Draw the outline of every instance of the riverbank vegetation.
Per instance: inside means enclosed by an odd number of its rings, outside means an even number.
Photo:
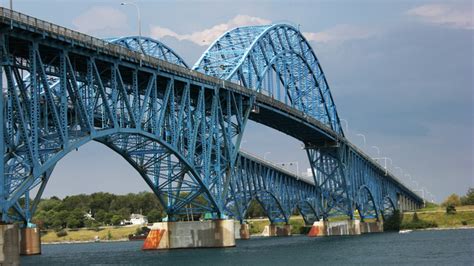
[[[159,202],[155,195],[149,192],[132,193],[125,195],[116,195],[109,193],[100,192],[89,195],[83,194],[65,197],[63,200],[56,197],[41,200],[33,217],[33,221],[40,229],[44,230],[53,229],[57,231],[66,228],[74,229],[85,228],[96,230],[102,226],[115,225],[119,225],[121,221],[129,218],[131,213],[138,213],[147,216],[149,222],[156,222],[161,220],[165,215]]]

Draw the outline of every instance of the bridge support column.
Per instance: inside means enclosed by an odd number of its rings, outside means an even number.
[[[245,240],[250,239],[250,229],[249,224],[245,223],[241,223],[243,224],[240,224],[239,235],[240,235],[240,239],[244,239]]]
[[[20,253],[19,236],[19,232],[18,225],[14,224],[0,224],[0,265],[20,265]]]
[[[361,234],[372,233],[379,233],[383,232],[383,222],[381,221],[377,221],[375,222],[360,222],[360,230]]]
[[[361,233],[360,221],[358,220],[331,221],[327,221],[319,220],[321,221],[314,222],[312,227],[308,235],[312,237],[321,236],[327,236],[348,235],[360,235]]]
[[[271,224],[267,226],[266,225],[262,235],[265,236],[271,237],[280,236],[291,236],[291,225],[289,224],[281,225]]]
[[[154,223],[149,234],[143,245],[143,250],[167,249],[182,248],[193,248],[216,247],[231,247],[235,246],[234,226],[234,220],[211,220],[207,221],[172,222]]]
[[[41,254],[41,247],[40,230],[36,227],[32,228],[21,228],[20,231],[21,235],[20,246],[20,254],[23,255],[36,255]]]

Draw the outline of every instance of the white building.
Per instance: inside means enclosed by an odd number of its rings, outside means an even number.
[[[131,214],[129,220],[125,220],[121,221],[120,225],[144,225],[148,224],[148,220],[146,216],[139,214]]]

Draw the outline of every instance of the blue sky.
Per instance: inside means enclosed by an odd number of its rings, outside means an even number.
[[[236,26],[282,22],[298,25],[313,47],[326,74],[340,117],[348,121],[349,130],[345,133],[352,141],[373,157],[388,156],[393,162],[392,170],[396,165],[432,193],[438,202],[451,193],[463,194],[474,185],[473,154],[474,118],[473,101],[474,83],[473,79],[474,41],[473,7],[471,1],[274,1],[137,1],[141,9],[143,34],[160,40],[171,47],[192,65],[212,41],[225,31]],[[91,143],[72,153],[59,162],[45,192],[45,196],[87,193],[98,191],[124,193],[148,190],[140,176],[120,157],[99,144]],[[98,37],[137,35],[136,11],[133,6],[120,6],[120,1],[100,1],[36,0],[32,1],[15,1],[14,8],[21,12]],[[308,167],[307,158],[298,141],[276,131],[251,123],[246,129],[243,147],[251,152],[275,162],[297,161],[301,173]],[[367,144],[357,134],[365,134]],[[372,146],[380,148],[380,156]],[[406,176],[405,182],[414,185]],[[8,1],[2,0],[1,4],[6,5]],[[399,177],[400,171],[393,169]]]

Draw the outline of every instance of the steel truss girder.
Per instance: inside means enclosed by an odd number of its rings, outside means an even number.
[[[17,53],[14,47],[9,46],[9,36],[2,34],[2,72],[6,75],[7,87],[3,108],[5,114],[4,131],[4,172],[2,196],[2,221],[17,219],[7,211],[13,207],[28,223],[43,190],[41,188],[33,204],[19,204],[20,199],[30,199],[29,193],[36,186],[45,183],[56,163],[69,152],[92,140],[101,142],[120,154],[139,172],[158,197],[172,219],[174,215],[179,215],[186,208],[195,208],[195,212],[212,212],[218,217],[225,217],[224,208],[231,176],[229,169],[233,169],[238,152],[238,148],[253,99],[227,90],[179,79],[156,70],[137,67],[131,68],[114,58],[107,60],[96,58],[94,54],[78,54],[65,47],[48,47],[48,43],[27,39],[28,54]]]

